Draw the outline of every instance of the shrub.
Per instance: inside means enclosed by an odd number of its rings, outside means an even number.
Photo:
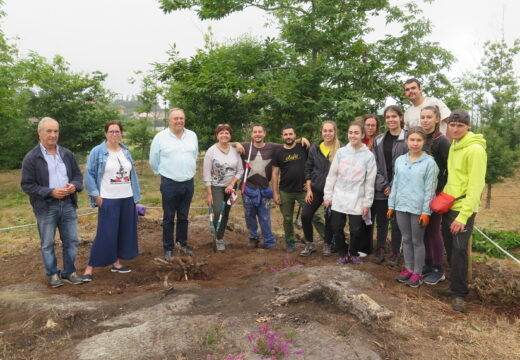
[[[520,235],[516,232],[501,230],[493,230],[481,229],[482,232],[506,250],[510,250],[520,248]],[[485,238],[475,230],[473,232],[473,240],[472,247],[473,251],[479,252],[497,258],[505,258],[506,256],[503,252]]]

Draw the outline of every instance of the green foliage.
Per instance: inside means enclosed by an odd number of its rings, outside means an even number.
[[[461,94],[466,100],[472,112],[474,128],[484,134],[487,142],[488,163],[486,177],[486,182],[488,186],[488,196],[486,205],[489,209],[491,197],[491,185],[502,182],[507,178],[512,177],[519,166],[520,126],[519,91],[520,89],[513,65],[515,57],[520,51],[520,40],[515,40],[510,48],[505,40],[495,42],[485,42],[484,47],[484,55],[476,72],[464,74],[457,82],[461,90]]]
[[[213,324],[208,330],[205,337],[204,342],[205,346],[206,346],[211,349],[216,349],[216,348],[221,337],[221,334],[222,324]]]
[[[148,150],[154,135],[154,132],[151,127],[147,119],[141,119],[131,123],[129,130],[126,133],[125,137],[129,139],[130,143],[135,146],[134,151],[140,156],[136,156],[135,159],[146,160],[149,153]],[[141,162],[141,174],[143,170],[144,162]]]
[[[36,70],[29,75],[28,80],[32,85],[27,116],[38,118],[49,116],[57,120],[60,124],[60,144],[70,149],[74,152],[86,152],[103,140],[103,127],[106,121],[118,119],[118,114],[110,104],[113,94],[103,87],[103,83],[107,75],[99,72],[94,72],[89,74],[75,73],[71,71],[68,63],[62,57],[57,56],[50,62],[33,52],[29,57],[28,62]]]
[[[117,112],[109,105],[112,95],[102,87],[107,75],[96,72],[90,74],[74,73],[62,57],[57,56],[50,62],[33,52],[26,57],[20,57],[17,47],[8,43],[0,29],[0,145],[3,149],[0,153],[0,168],[13,168],[20,167],[23,157],[37,142],[36,122],[41,118],[47,116],[53,117],[60,122],[60,144],[76,152],[85,152],[102,140],[103,136],[102,128],[105,122],[117,118]],[[0,17],[4,14],[0,10]]]
[[[493,230],[481,229],[486,235],[506,250],[520,249],[520,234],[517,232],[501,230]],[[506,258],[505,254],[481,235],[474,229],[473,234],[472,250],[481,253],[497,258]]]
[[[426,40],[432,28],[430,22],[422,17],[419,7],[413,3],[395,6],[384,0],[363,1],[357,0],[336,1],[328,0],[251,0],[218,1],[202,0],[160,0],[161,8],[166,12],[193,8],[201,19],[217,19],[251,6],[270,12],[278,19],[281,32],[280,39],[267,39],[262,42],[249,39],[241,39],[232,44],[223,46],[211,44],[190,59],[180,59],[175,51],[167,63],[156,67],[161,79],[169,82],[168,98],[172,104],[182,103],[196,127],[202,132],[202,147],[214,141],[207,136],[216,124],[223,122],[241,126],[261,120],[275,139],[279,139],[279,129],[286,123],[293,123],[301,135],[312,138],[322,120],[329,119],[338,122],[342,135],[346,130],[347,123],[357,116],[380,109],[388,96],[402,101],[402,80],[411,74],[424,80],[435,95],[452,91],[441,71],[449,66],[453,60],[452,55],[435,43]],[[396,26],[401,30],[397,36],[387,35],[377,41],[368,41],[367,36],[373,30],[367,25],[373,17],[384,17],[388,23]]]

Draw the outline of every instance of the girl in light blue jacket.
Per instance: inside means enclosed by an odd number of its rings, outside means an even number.
[[[404,255],[405,269],[399,275],[396,280],[412,287],[418,287],[421,283],[421,276],[424,264],[425,255],[424,236],[425,229],[429,222],[429,217],[431,213],[430,204],[434,197],[437,184],[438,168],[433,157],[422,151],[426,138],[426,132],[421,127],[412,127],[406,135],[406,141],[410,152],[401,156],[396,160],[394,170],[394,178],[389,199],[387,216],[392,219],[395,215],[402,237],[402,246]]]

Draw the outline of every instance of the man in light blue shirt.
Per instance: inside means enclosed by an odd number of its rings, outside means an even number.
[[[150,154],[150,164],[153,171],[161,176],[161,182],[160,189],[162,196],[163,220],[163,246],[165,260],[171,260],[174,247],[174,240],[173,236],[175,225],[174,220],[177,215],[176,243],[179,243],[181,252],[191,257],[193,254],[187,243],[189,209],[194,192],[194,183],[193,178],[196,171],[196,161],[198,153],[198,139],[194,132],[185,128],[185,115],[183,109],[175,108],[170,111],[168,119],[169,127],[155,135],[151,145]]]

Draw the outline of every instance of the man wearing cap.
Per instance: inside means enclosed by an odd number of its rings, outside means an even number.
[[[448,179],[443,192],[459,199],[454,202],[450,210],[443,215],[442,226],[442,232],[448,258],[451,268],[450,289],[449,293],[452,298],[452,306],[454,310],[465,313],[465,298],[468,293],[467,279],[468,263],[468,242],[473,230],[475,217],[479,207],[481,195],[484,188],[487,163],[486,142],[481,134],[476,134],[470,131],[470,116],[465,110],[454,110],[448,118],[448,133],[453,141],[450,147],[448,159]]]
[[[156,134],[151,144],[149,162],[154,173],[161,176],[160,190],[162,197],[163,219],[162,223],[163,231],[162,237],[165,260],[171,260],[174,247],[174,229],[176,224],[176,241],[179,245],[181,254],[193,256],[193,252],[188,245],[188,218],[191,201],[194,194],[194,177],[196,170],[196,161],[198,153],[198,142],[197,135],[192,131],[185,128],[185,112],[179,108],[170,109],[168,120],[169,127]]]
[[[421,85],[418,79],[412,78],[405,81],[404,86],[404,91],[405,95],[413,104],[405,111],[404,115],[405,131],[415,126],[420,126],[420,113],[422,109],[427,106],[438,106],[441,115],[440,130],[446,136],[447,126],[447,121],[450,114],[450,109],[440,100],[434,97],[423,97]]]
[[[57,121],[49,117],[43,117],[38,125],[39,144],[25,155],[22,166],[21,185],[23,191],[28,195],[36,217],[40,237],[41,251],[46,274],[49,279],[49,285],[54,288],[62,286],[64,281],[76,285],[83,283],[82,279],[76,276],[75,261],[78,243],[77,226],[77,193],[83,189],[82,182],[82,174],[75,158],[71,151],[57,144],[59,135],[59,125]],[[63,255],[63,271],[58,269],[55,251],[55,237],[56,229],[59,229]]]

